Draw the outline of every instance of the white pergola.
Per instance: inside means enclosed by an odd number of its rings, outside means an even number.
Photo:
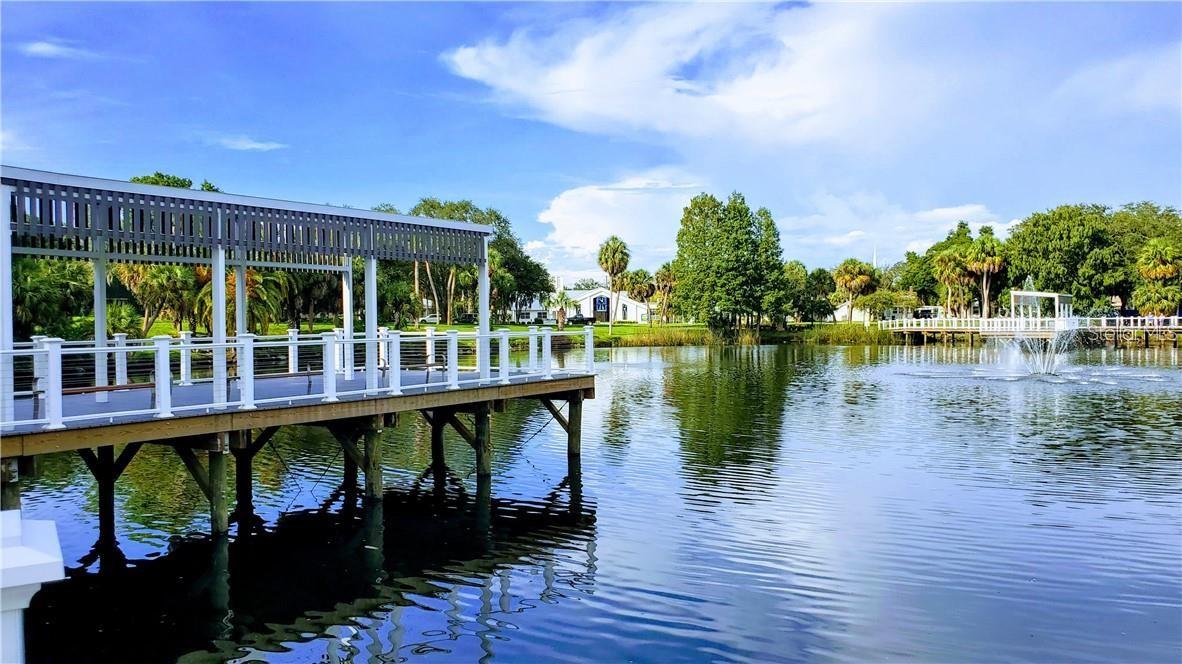
[[[1055,318],[1068,318],[1073,315],[1072,306],[1072,295],[1050,292],[1015,290],[1011,293],[1011,317],[1024,318],[1032,318],[1043,317],[1042,304],[1049,301],[1052,305],[1052,310]]]
[[[352,258],[364,260],[364,307],[365,339],[378,336],[377,264],[380,259],[478,265],[478,366],[488,367],[489,304],[488,241],[492,228],[483,225],[222,193],[182,189],[3,166],[0,170],[0,351],[14,350],[12,259],[15,254],[91,261],[94,267],[95,346],[107,347],[106,288],[109,262],[204,264],[212,269],[214,371],[226,374],[226,269],[235,270],[235,330],[238,335],[247,329],[246,271],[248,267],[335,272],[341,275],[344,336],[353,340]],[[10,408],[14,377],[11,353],[0,353],[0,392],[10,397],[2,401]],[[95,353],[96,384],[105,385],[107,377],[105,353]],[[368,365],[377,362],[376,352],[366,353],[367,375],[376,375]],[[347,373],[354,369],[351,352],[344,359]]]

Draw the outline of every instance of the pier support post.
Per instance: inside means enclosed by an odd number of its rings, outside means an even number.
[[[261,448],[268,443],[278,430],[279,426],[274,426],[262,430],[258,436],[253,436],[251,429],[232,432],[229,436],[229,450],[235,461],[235,490],[236,502],[233,518],[238,524],[238,530],[240,534],[248,532],[262,521],[254,516],[253,493],[253,459]]]
[[[229,518],[225,488],[226,478],[226,455],[229,448],[228,434],[223,433],[197,441],[196,445],[198,449],[205,448],[208,452],[207,468],[202,466],[191,446],[182,444],[174,445],[173,450],[179,456],[209,502],[210,510],[211,533],[216,536],[228,534]]]
[[[438,476],[442,476],[446,471],[446,458],[443,440],[443,434],[446,423],[445,419],[436,411],[429,423],[431,430],[431,456],[433,472]]]
[[[359,466],[365,473],[365,498],[381,499],[383,489],[381,454],[381,435],[383,431],[383,416],[375,416],[335,423],[327,428],[341,446],[345,457],[345,487],[356,486],[357,470]],[[358,447],[358,440],[362,441],[362,447]]]
[[[17,510],[21,508],[19,468],[19,462],[14,457],[0,461],[0,510]]]
[[[97,475],[100,531],[99,543],[109,544],[115,542],[115,486],[116,478],[110,470],[114,461],[114,446],[99,447],[97,456],[103,471]]]
[[[383,429],[383,422],[381,417],[373,417],[363,434],[364,444],[363,457],[365,465],[365,494],[367,499],[381,499],[383,491],[381,436]]]
[[[475,436],[474,447],[476,452],[477,472],[478,477],[482,476],[491,477],[492,470],[491,427],[491,402],[484,401],[476,404],[474,412],[474,422]]]
[[[140,448],[143,443],[132,443],[124,447],[116,459],[113,446],[100,447],[96,450],[84,448],[78,451],[97,483],[99,503],[99,545],[107,545],[115,543],[115,484],[118,478],[126,468]]]
[[[581,425],[583,401],[586,395],[581,391],[576,391],[564,396],[568,406],[565,416],[551,398],[544,398],[539,399],[567,434],[568,472],[572,477],[581,473]]]
[[[228,509],[225,487],[226,479],[226,455],[225,434],[218,436],[216,444],[212,446],[208,453],[209,501],[210,505],[211,533],[215,536],[227,534],[229,528]]]
[[[354,457],[345,452],[343,460],[343,484],[352,494],[355,498],[355,490],[357,485],[358,475],[358,464]]]
[[[575,392],[568,400],[567,426],[568,472],[571,476],[581,473],[581,426],[583,403],[583,392]]]
[[[232,432],[230,440],[230,451],[235,460],[235,494],[236,500],[235,517],[241,527],[247,523],[253,514],[253,477],[252,468],[254,455],[250,452],[251,434],[249,430]]]

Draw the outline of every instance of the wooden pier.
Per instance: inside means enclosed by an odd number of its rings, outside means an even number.
[[[1050,339],[1061,333],[1070,332],[1089,342],[1139,346],[1160,345],[1178,346],[1178,341],[1182,334],[1182,317],[1018,317],[987,318],[971,317],[884,320],[878,322],[879,328],[921,342],[933,339],[954,340],[958,337],[968,339],[972,343],[974,339],[1023,337],[1037,339]]]
[[[582,400],[594,397],[594,379],[589,362],[578,369],[553,370],[549,358],[535,358],[533,371],[528,361],[518,368],[498,370],[496,378],[481,379],[479,370],[443,372],[441,381],[420,370],[398,370],[399,394],[392,394],[389,386],[367,394],[365,377],[349,378],[331,371],[328,379],[290,376],[253,379],[253,392],[261,403],[243,408],[241,386],[227,390],[231,401],[214,404],[211,383],[172,387],[171,409],[188,408],[161,418],[157,389],[132,386],[107,393],[83,392],[60,397],[61,419],[71,423],[52,428],[34,415],[48,395],[33,393],[15,400],[16,419],[0,439],[0,454],[4,468],[3,509],[19,507],[20,461],[49,453],[76,452],[84,459],[98,486],[101,538],[115,538],[114,498],[116,481],[144,444],[167,445],[175,451],[209,502],[211,533],[228,532],[230,511],[226,501],[226,454],[235,456],[236,513],[240,519],[252,514],[252,460],[282,426],[310,426],[326,428],[343,449],[345,479],[363,474],[365,496],[375,499],[383,494],[380,434],[403,416],[422,416],[431,428],[432,468],[441,474],[447,468],[442,438],[449,429],[475,448],[478,478],[492,476],[491,419],[511,399],[541,400],[567,433],[569,471],[576,475],[580,469]],[[101,393],[109,397],[103,402],[95,401]],[[549,330],[537,333],[549,339]]]
[[[592,328],[562,332],[533,328],[524,333],[490,329],[489,226],[236,195],[144,185],[3,166],[0,181],[0,457],[3,510],[20,507],[19,479],[43,453],[72,452],[80,454],[98,484],[101,540],[115,539],[115,483],[144,444],[166,445],[175,451],[209,502],[211,533],[228,532],[227,454],[236,457],[237,519],[252,515],[252,460],[281,426],[326,427],[343,449],[345,483],[363,474],[365,496],[374,500],[383,494],[380,434],[403,416],[422,416],[431,426],[433,469],[444,472],[443,435],[450,429],[475,448],[478,482],[487,490],[492,470],[491,419],[511,399],[540,399],[567,433],[570,474],[579,473],[582,400],[594,397],[594,342]],[[107,267],[111,261],[208,265],[213,276],[210,336],[197,338],[192,331],[138,340],[110,334],[105,321]],[[476,265],[478,320],[476,332],[406,333],[379,326],[378,262],[384,260]],[[92,262],[94,269],[94,339],[76,342],[48,337],[14,340],[11,259],[17,254]],[[247,332],[247,268],[309,270],[340,274],[342,327],[323,334],[259,336]],[[362,263],[364,331],[354,332],[353,260]],[[579,366],[555,366],[554,343],[584,348]],[[232,326],[226,288],[229,269],[236,273]]]

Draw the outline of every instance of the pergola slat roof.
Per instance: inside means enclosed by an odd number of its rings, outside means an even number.
[[[114,261],[206,263],[216,245],[227,249],[235,262],[278,265],[298,269],[338,269],[346,256],[472,264],[484,263],[484,239],[493,229],[483,225],[212,192],[179,189],[3,166],[0,170],[0,181],[16,190],[11,198],[14,251],[43,255],[84,258],[102,255]]]

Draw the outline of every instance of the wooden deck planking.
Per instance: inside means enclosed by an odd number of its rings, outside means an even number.
[[[326,403],[317,398],[287,403],[261,404],[255,410],[243,410],[236,406],[177,412],[173,418],[155,418],[153,414],[123,416],[113,421],[100,419],[72,422],[64,429],[45,431],[41,425],[21,425],[0,434],[0,458],[27,456],[128,443],[154,441],[268,427],[305,424],[426,409],[461,406],[497,400],[524,398],[579,392],[586,398],[594,398],[594,375],[556,372],[553,378],[517,376],[509,385],[498,384],[496,377],[484,384],[461,385],[459,389],[449,390],[434,371],[429,388],[413,387],[424,383],[425,371],[402,371],[404,395],[341,395],[339,401]],[[97,403],[93,394],[70,395],[62,401],[64,416],[151,408],[152,389],[136,389],[110,393],[108,403]],[[297,397],[309,394],[308,377],[256,378],[255,399]],[[212,385],[204,383],[173,388],[173,408],[212,401]],[[361,371],[349,382],[338,376],[338,391],[364,390],[365,375]],[[27,398],[17,401],[17,418],[32,416],[32,400]],[[320,392],[320,376],[312,376],[311,394]],[[475,372],[461,372],[461,380],[476,378]],[[229,394],[232,401],[237,398],[236,389]]]

